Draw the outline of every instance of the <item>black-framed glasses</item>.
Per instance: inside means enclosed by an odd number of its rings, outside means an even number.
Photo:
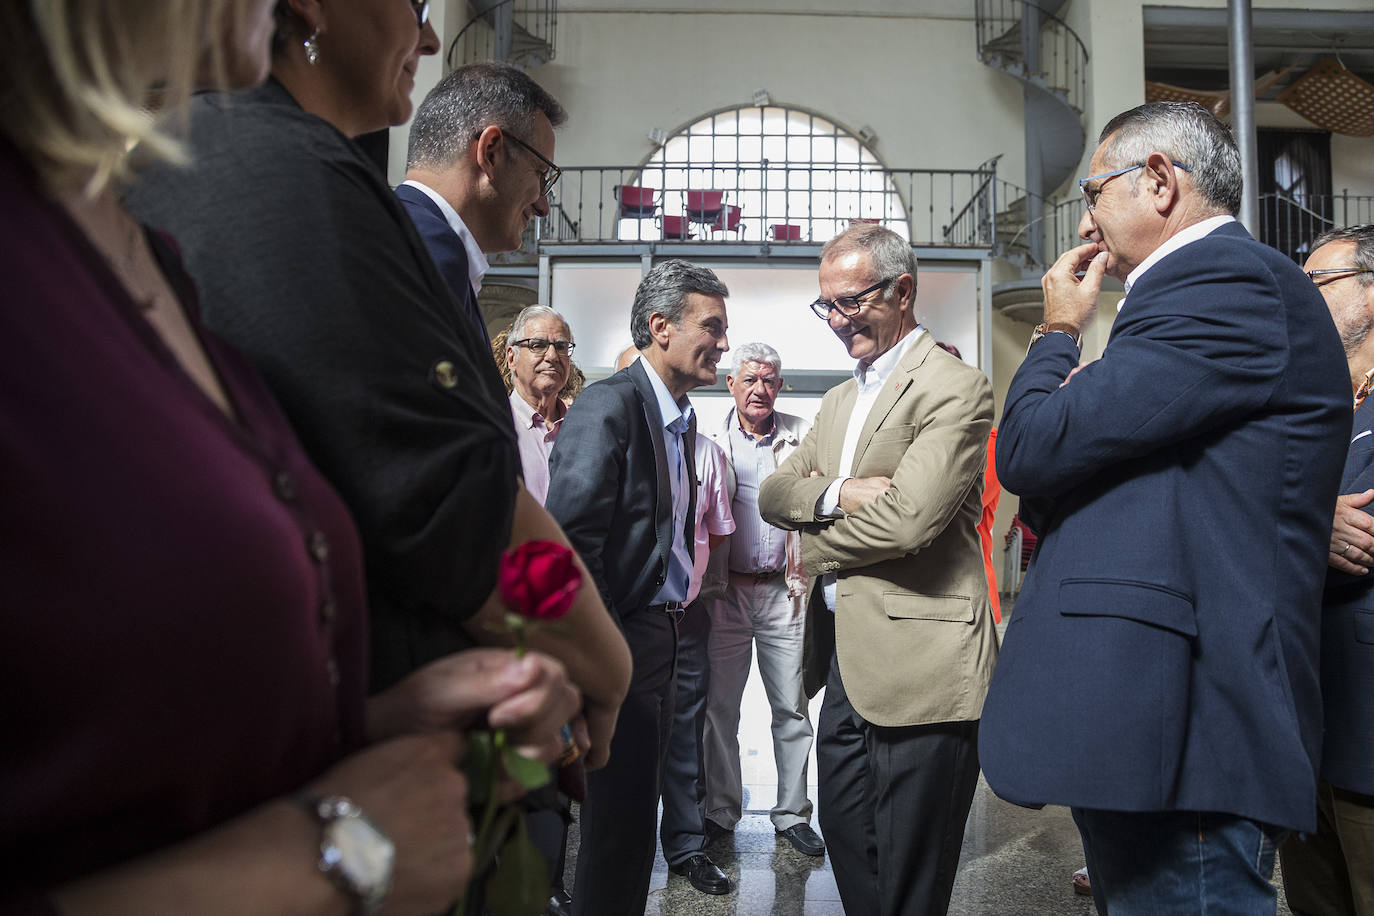
[[[508,137],[547,166],[547,170],[543,174],[541,178],[541,196],[548,196],[561,176],[561,169],[555,164],[537,151],[529,144],[511,132],[504,132]]]
[[[863,306],[862,299],[880,289],[895,281],[899,277],[893,277],[883,280],[853,295],[838,297],[833,300],[818,299],[809,305],[816,315],[823,320],[828,320],[832,310],[838,309],[844,317],[852,317],[858,313]]]
[[[1085,207],[1089,213],[1094,212],[1098,199],[1106,185],[1111,179],[1145,167],[1148,163],[1142,162],[1112,171],[1079,179],[1078,185],[1083,197]],[[1190,167],[1176,161],[1171,160],[1172,165],[1186,172],[1191,173]],[[1091,181],[1101,180],[1101,184],[1094,188],[1088,186]]]
[[[575,348],[575,344],[570,341],[561,339],[551,340],[544,338],[527,338],[508,342],[508,346],[523,347],[536,356],[542,356],[551,345],[559,356],[569,356]]]
[[[1306,275],[1317,285],[1324,285],[1318,281],[1318,277],[1324,277],[1339,274],[1347,274],[1374,273],[1374,268],[1348,267],[1339,267],[1305,271]]]
[[[413,11],[417,19],[417,26],[422,30],[428,19],[430,7],[430,0],[410,0]]]

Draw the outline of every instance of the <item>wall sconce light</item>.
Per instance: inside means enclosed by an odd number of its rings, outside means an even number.
[[[862,125],[859,130],[858,135],[863,144],[870,147],[874,146],[877,142],[878,136],[875,130],[870,125]]]
[[[772,103],[768,92],[764,89],[760,88],[755,90],[753,96],[754,105],[761,107],[767,107]]]
[[[660,147],[667,143],[668,136],[666,130],[660,127],[654,127],[649,130],[647,135],[649,140],[656,146]]]

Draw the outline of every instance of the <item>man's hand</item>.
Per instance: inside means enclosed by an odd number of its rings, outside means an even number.
[[[891,479],[887,477],[869,477],[867,478],[851,478],[842,483],[838,496],[840,508],[847,514],[854,513],[883,495],[891,487]]]
[[[1374,501],[1374,488],[1361,493],[1339,495],[1334,518],[1328,558],[1329,566],[1339,571],[1355,575],[1366,575],[1374,564],[1374,517],[1360,508]]]
[[[1042,288],[1044,295],[1044,322],[1048,325],[1069,325],[1082,331],[1094,316],[1107,261],[1107,253],[1098,251],[1097,243],[1089,242],[1069,250],[1054,263],[1042,278]],[[1082,279],[1076,275],[1081,269],[1086,271]]]

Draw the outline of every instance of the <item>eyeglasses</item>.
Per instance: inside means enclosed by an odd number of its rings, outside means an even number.
[[[810,307],[817,316],[823,320],[828,320],[832,310],[837,309],[846,317],[852,317],[860,311],[863,305],[859,300],[895,281],[899,277],[893,277],[878,282],[862,291],[852,295],[839,297],[833,300],[818,299],[811,303]]]
[[[430,4],[430,0],[410,0],[413,11],[417,19],[417,26],[422,29],[427,21],[429,14]]]
[[[529,352],[536,356],[542,356],[551,345],[559,356],[569,356],[576,346],[573,342],[561,339],[552,341],[544,338],[528,338],[508,342],[509,346],[526,348]]]
[[[1337,268],[1331,268],[1314,270],[1305,272],[1309,279],[1319,286],[1324,284],[1318,282],[1318,278],[1331,275],[1340,274],[1351,274],[1374,273],[1374,268],[1346,267],[1339,267]]]
[[[1085,207],[1089,213],[1094,212],[1100,195],[1108,182],[1113,178],[1145,167],[1148,163],[1142,162],[1109,172],[1087,177],[1078,180],[1078,185],[1083,197]],[[1188,173],[1192,171],[1190,167],[1176,161],[1171,161],[1174,166]],[[1095,188],[1089,188],[1088,183],[1100,179],[1101,183]]]
[[[542,175],[542,182],[540,196],[547,197],[561,176],[561,169],[527,143],[512,133],[502,132],[521,147],[525,149],[548,167]]]

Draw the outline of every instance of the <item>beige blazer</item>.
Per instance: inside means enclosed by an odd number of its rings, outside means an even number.
[[[998,649],[977,527],[981,514],[981,488],[993,408],[992,388],[984,374],[934,346],[934,339],[925,332],[901,361],[867,417],[850,469],[838,467],[846,430],[858,393],[852,378],[827,393],[813,427],[800,446],[764,483],[760,495],[761,516],[778,527],[802,530],[802,561],[815,580],[825,573],[837,573],[836,610],[832,617],[815,587],[807,620],[806,689],[813,694],[824,681],[831,640],[852,707],[869,723],[892,727],[979,719]],[[888,476],[893,484],[884,496],[854,513],[838,519],[817,518],[817,504],[835,478]]]

